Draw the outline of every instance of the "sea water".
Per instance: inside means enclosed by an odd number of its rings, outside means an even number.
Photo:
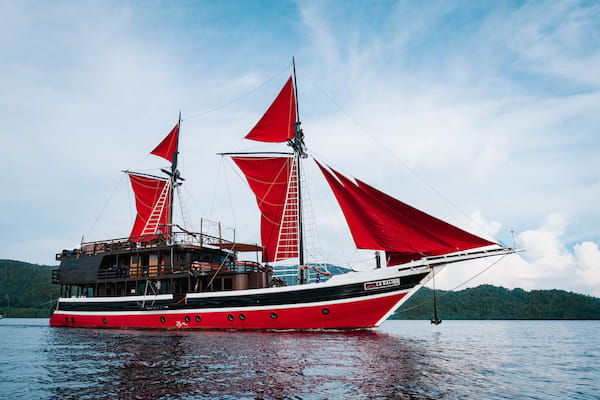
[[[600,399],[600,321],[446,321],[435,327],[427,321],[387,321],[377,330],[346,332],[241,332],[219,331],[157,331],[50,328],[47,319],[1,319],[0,324],[0,399],[41,398],[111,399],[116,398],[165,399],[218,398],[259,398],[346,399],[353,398],[478,399]]]

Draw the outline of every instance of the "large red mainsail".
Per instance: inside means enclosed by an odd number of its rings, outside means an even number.
[[[173,161],[173,153],[177,151],[177,146],[179,130],[179,124],[177,124],[171,131],[156,147],[150,154],[154,154],[167,160],[172,163]]]
[[[131,184],[135,195],[137,214],[130,236],[130,240],[139,241],[143,240],[142,236],[150,236],[155,235],[159,227],[169,223],[170,197],[170,184],[169,180],[139,174],[129,173]]]
[[[491,245],[495,243],[469,233],[406,204],[360,181],[356,183],[333,169],[333,174],[317,162],[338,200],[355,241],[357,248],[385,250],[388,257],[388,265],[396,265],[419,259],[426,256],[439,255]]]
[[[261,213],[261,240],[263,248],[263,261],[270,262],[299,256],[297,244],[298,237],[297,214],[298,210],[297,199],[297,193],[294,195],[294,187],[296,179],[296,170],[293,157],[245,157],[235,156],[233,160],[245,175],[251,189],[254,193]]]
[[[283,88],[269,108],[263,116],[249,133],[245,137],[246,139],[264,142],[269,142],[274,143],[285,142],[294,138],[295,130],[294,124],[296,121],[296,105],[291,75]]]

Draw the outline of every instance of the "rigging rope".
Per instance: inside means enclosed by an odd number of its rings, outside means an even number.
[[[443,297],[476,278],[494,266],[510,254],[516,253],[514,251],[509,253],[505,254],[500,258],[479,272],[463,282],[453,288],[438,296],[438,299]],[[404,309],[397,311],[400,312],[405,312],[419,307],[429,303],[429,301],[425,301],[414,306]]]
[[[228,106],[249,95],[261,88],[281,74],[284,71],[290,68],[292,64],[287,64],[287,65],[269,78],[250,90],[218,106],[203,112],[197,113],[187,117],[181,121],[200,118],[206,115],[219,110]]]
[[[495,241],[499,244],[504,247],[502,241],[496,239],[487,229],[487,228],[478,223],[475,219],[464,212],[458,206],[426,180],[418,174],[415,170],[410,167],[393,152],[390,146],[387,146],[379,140],[353,118],[330,96],[326,92],[316,85],[309,81],[310,84],[319,92],[320,92],[334,104],[351,122],[358,127],[360,131],[385,150],[391,157],[397,161],[423,184],[443,199],[461,214],[490,236]]]
[[[120,185],[125,175],[126,174],[122,174],[120,178],[102,209],[100,213],[92,225],[90,229],[85,237],[89,237],[90,234],[97,223],[101,217],[107,206],[110,202],[116,191]]]

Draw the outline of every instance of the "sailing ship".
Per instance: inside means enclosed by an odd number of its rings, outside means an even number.
[[[299,119],[295,67],[271,106],[244,138],[259,142],[287,144],[290,151],[262,153],[221,153],[226,157],[230,157],[245,177],[255,197],[260,213],[260,245],[238,242],[202,232],[193,232],[173,222],[173,195],[183,180],[178,170],[179,140],[181,116],[173,129],[151,153],[171,163],[171,168],[162,170],[165,177],[126,171],[135,197],[137,213],[130,235],[123,238],[81,243],[80,247],[63,251],[55,256],[61,265],[52,273],[52,282],[60,285],[60,295],[50,320],[50,326],[104,328],[201,329],[265,330],[360,329],[377,327],[442,268],[451,263],[511,253],[513,249],[472,234],[417,209],[358,179],[347,176],[309,155]],[[309,282],[307,270],[315,267],[305,261],[302,164],[314,160],[341,209],[357,249],[376,251],[376,263],[371,270],[355,271],[333,276],[325,282]],[[292,259],[298,262],[299,284],[287,286],[273,275],[273,263]],[[254,252],[261,255],[260,261],[246,261],[242,255]]]

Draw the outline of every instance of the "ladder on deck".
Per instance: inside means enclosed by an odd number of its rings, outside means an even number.
[[[165,183],[160,195],[158,199],[155,204],[151,214],[146,223],[142,232],[142,236],[155,234],[158,229],[167,201],[169,195],[170,187],[170,183]]]
[[[297,167],[295,160],[293,158],[284,209],[280,228],[274,261],[284,260],[290,258],[298,257],[298,221],[299,215],[298,202]]]

